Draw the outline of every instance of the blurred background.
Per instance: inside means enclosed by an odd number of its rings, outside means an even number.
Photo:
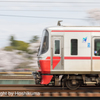
[[[38,48],[40,44],[42,33],[43,29],[50,26],[56,26],[58,21],[59,20],[63,20],[62,25],[69,26],[100,26],[100,1],[98,0],[0,0],[0,72],[31,72],[38,69],[37,60],[37,54]]]

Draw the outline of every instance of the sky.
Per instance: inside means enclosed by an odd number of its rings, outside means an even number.
[[[88,21],[87,18],[89,17],[88,12],[93,9],[100,9],[100,1],[98,0],[60,0],[0,0],[0,48],[2,48],[9,45],[9,37],[12,35],[14,35],[16,40],[21,40],[27,42],[35,35],[38,35],[41,39],[43,29],[50,26],[56,26],[58,21],[59,20],[63,20],[62,25],[71,26],[93,26],[89,19]],[[99,24],[94,24],[97,25]]]

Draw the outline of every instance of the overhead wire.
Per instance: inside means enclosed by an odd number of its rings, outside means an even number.
[[[0,16],[11,17],[20,17],[33,18],[41,18],[54,19],[67,19],[71,20],[69,19],[74,20],[89,20],[85,18],[67,18],[55,17],[50,17],[38,16],[30,16],[18,15],[8,15],[0,14]]]
[[[84,11],[79,11],[75,10],[77,11],[73,10],[0,10],[1,11],[37,11],[50,12],[86,12]]]
[[[94,7],[92,6],[97,7],[97,5],[88,5],[90,6],[86,5],[88,6],[84,5],[86,6],[82,5],[80,5],[74,6],[76,5],[70,6],[64,6],[66,5],[62,6],[33,6],[35,5],[29,6],[13,6],[9,5],[11,6],[4,6],[6,5],[1,6],[0,4],[0,7],[23,7],[21,8],[26,7]],[[98,6],[100,7],[99,4]]]
[[[85,3],[92,4],[99,4],[100,2],[57,2],[47,1],[49,2],[45,1],[14,1],[8,0],[10,1],[2,0],[4,1],[0,1],[1,2],[20,2],[33,3],[80,3],[84,4],[82,3],[87,4]]]

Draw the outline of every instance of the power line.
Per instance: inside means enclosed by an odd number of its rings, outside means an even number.
[[[82,3],[95,4],[99,4],[100,2],[56,2],[48,1],[50,2],[44,1],[3,1],[5,0],[1,1],[0,2],[25,2],[29,3],[27,2],[32,3]]]
[[[96,5],[88,5],[90,6],[86,5],[88,6],[84,5],[86,6],[80,5],[74,6],[76,5],[70,6],[33,6],[35,5],[31,6],[1,6],[0,4],[0,7],[22,7],[20,8],[27,7],[96,7],[98,6]],[[100,5],[98,5],[99,8],[100,6]]]
[[[20,17],[33,18],[41,18],[54,19],[62,19],[75,20],[87,20],[89,19],[81,18],[67,18],[55,17],[49,17],[37,16],[29,16],[17,15],[6,15],[0,14],[0,16],[11,17]]]
[[[38,11],[51,12],[86,12],[84,11],[79,11],[67,10],[0,10],[1,11]]]

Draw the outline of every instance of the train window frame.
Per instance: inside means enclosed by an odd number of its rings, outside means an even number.
[[[71,45],[70,45],[71,47],[70,48],[71,50],[70,51],[71,51],[71,55],[78,55],[78,39],[71,39]],[[76,40],[77,43],[76,43],[76,48],[74,47],[75,49],[72,49],[72,41],[74,40],[75,41]],[[74,54],[73,51],[77,51]],[[72,51],[72,50],[74,50]],[[75,45],[75,44],[74,44]],[[75,50],[76,49],[76,50]]]
[[[94,56],[100,56],[100,49],[98,50],[97,51],[97,47],[96,42],[98,41],[98,39],[100,43],[100,39],[99,38],[95,38],[97,39],[94,39]],[[99,50],[99,55],[98,53]],[[96,41],[96,40],[97,40],[97,41]]]
[[[55,39],[54,42],[54,55],[56,55],[56,56],[61,54],[61,40],[59,39]],[[55,51],[55,41],[59,41],[59,51],[60,49],[59,54],[56,54]]]

